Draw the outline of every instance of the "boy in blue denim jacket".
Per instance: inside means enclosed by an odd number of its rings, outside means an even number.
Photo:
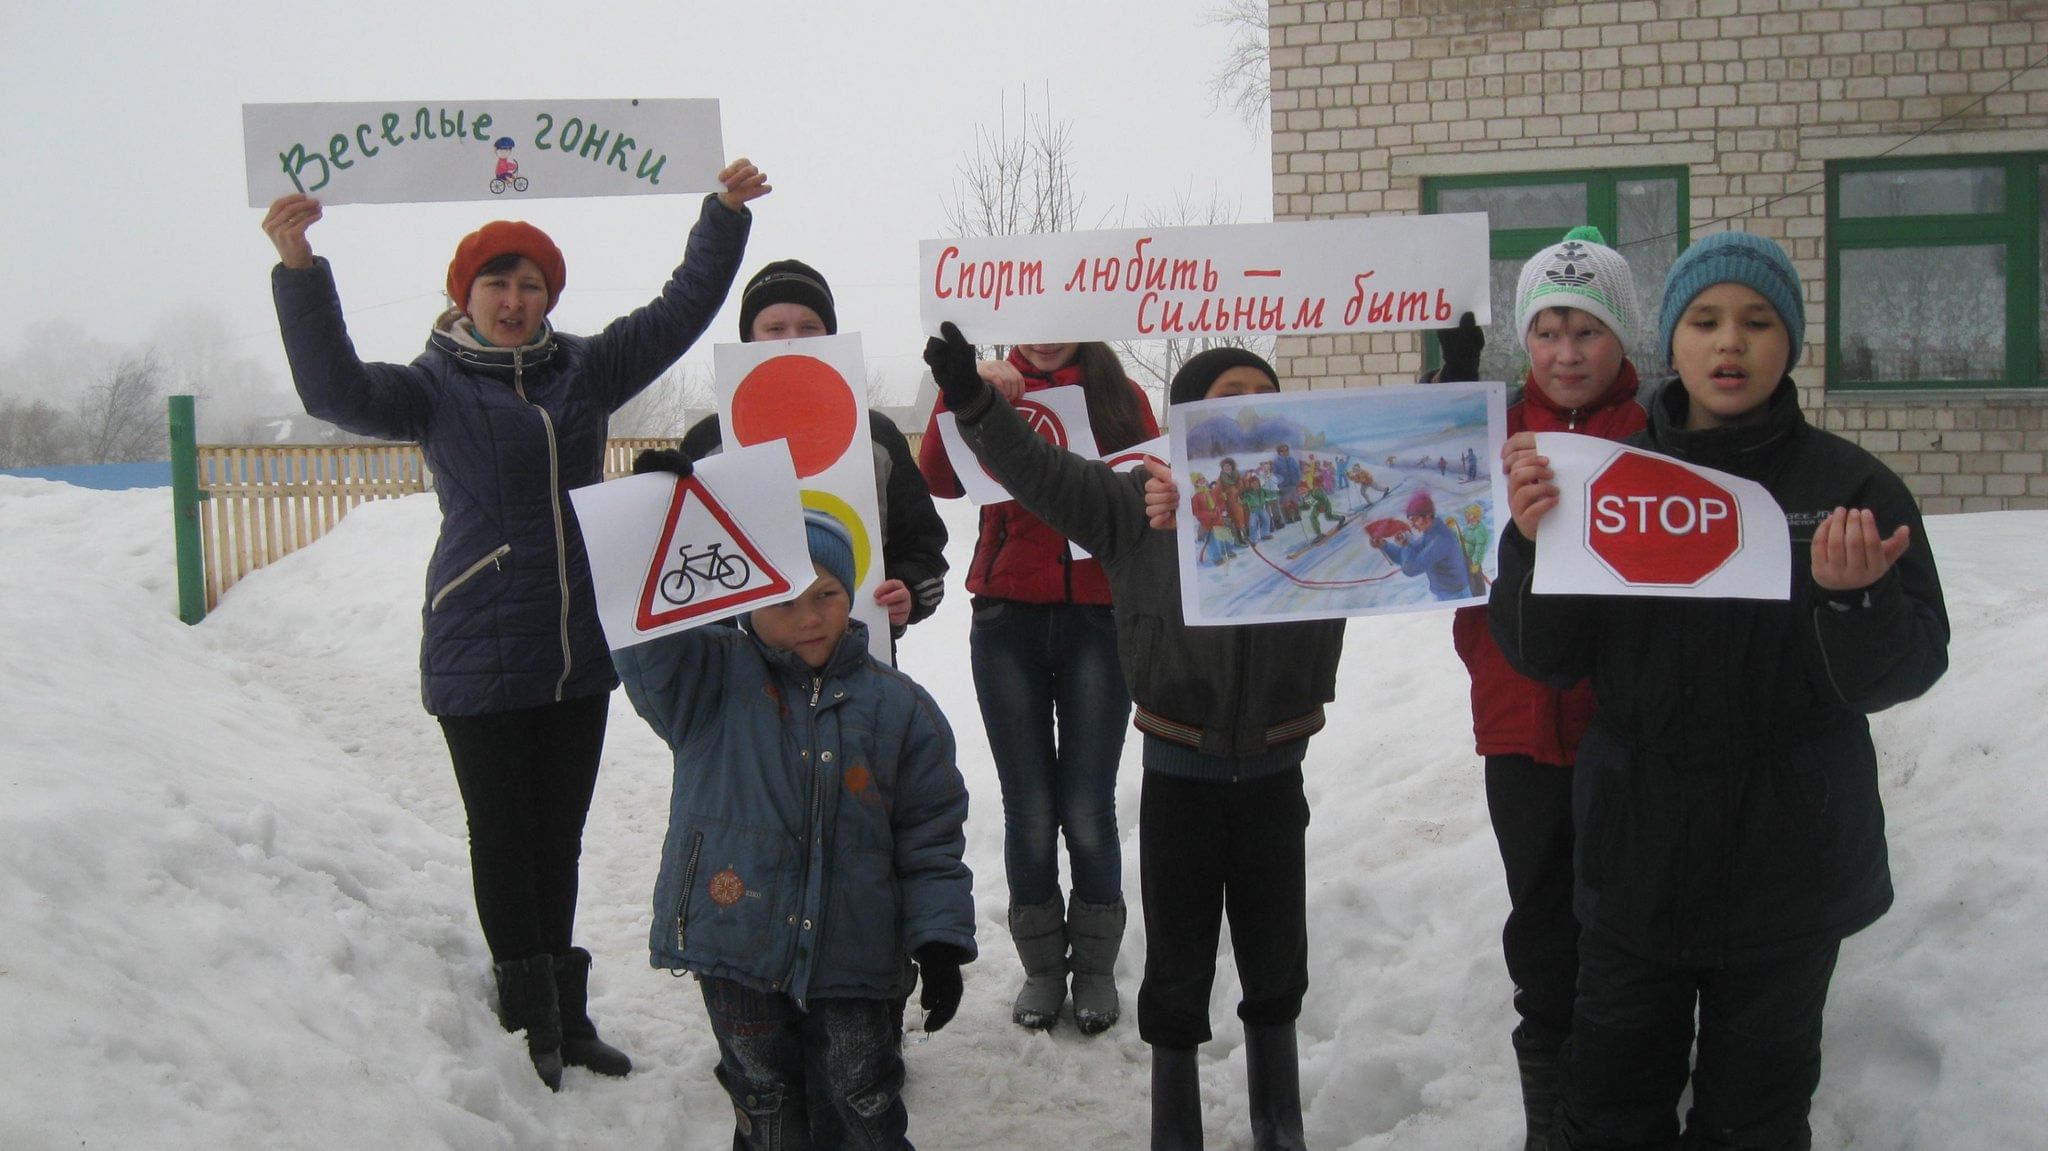
[[[721,1054],[716,1076],[735,1102],[737,1149],[801,1145],[909,1148],[899,1036],[890,1010],[908,952],[922,968],[926,1031],[937,1031],[952,1017],[961,997],[960,967],[976,957],[970,871],[962,860],[968,800],[948,725],[930,696],[900,672],[870,658],[865,625],[849,618],[855,566],[851,540],[837,522],[813,512],[805,520],[817,579],[798,599],[751,612],[743,628],[711,623],[613,653],[633,705],[677,753],[670,821],[656,888],[650,946],[653,966],[696,973]]]

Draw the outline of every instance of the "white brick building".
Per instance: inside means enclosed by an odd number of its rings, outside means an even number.
[[[2048,507],[2048,321],[2048,3],[2037,0],[1635,0],[1583,4],[1559,0],[1275,0],[1269,4],[1275,219],[1488,210],[1493,232],[1495,316],[1511,315],[1513,280],[1523,259],[1579,223],[1595,223],[1630,258],[1652,317],[1667,265],[1691,239],[1731,226],[1773,237],[1792,255],[1806,284],[1807,340],[1795,372],[1809,418],[1868,447],[1904,478],[1929,512]],[[1284,337],[1275,353],[1283,378],[1315,387],[1408,382],[1431,353],[1415,334]],[[1521,375],[1511,317],[1489,328],[1488,375]],[[1661,374],[1650,331],[1630,343],[1646,379]]]

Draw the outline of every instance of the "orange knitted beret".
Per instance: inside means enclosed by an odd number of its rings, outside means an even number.
[[[473,283],[480,269],[498,256],[516,254],[532,260],[540,269],[548,288],[548,310],[552,311],[564,287],[566,275],[565,262],[559,249],[545,233],[525,221],[500,221],[489,222],[462,239],[448,268],[446,288],[449,298],[459,306],[465,306]]]

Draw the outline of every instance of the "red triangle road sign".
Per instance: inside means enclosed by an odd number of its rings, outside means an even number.
[[[786,575],[775,568],[728,512],[694,475],[678,481],[664,522],[661,541],[652,558],[635,611],[635,626],[643,631],[723,613],[786,593],[793,586]]]

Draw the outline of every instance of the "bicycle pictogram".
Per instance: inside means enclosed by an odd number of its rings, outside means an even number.
[[[678,606],[690,603],[698,593],[698,580],[736,590],[746,586],[752,575],[751,567],[743,556],[721,554],[722,544],[712,543],[705,551],[693,554],[687,544],[679,549],[678,554],[682,561],[681,566],[663,575],[657,590],[667,602]]]

